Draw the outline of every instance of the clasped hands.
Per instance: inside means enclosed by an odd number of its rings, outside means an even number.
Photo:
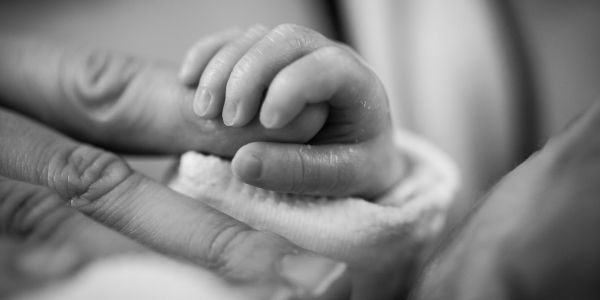
[[[303,252],[279,236],[257,231],[134,171],[118,156],[111,152],[147,154],[178,154],[190,149],[232,158],[234,174],[249,184],[286,192],[337,196],[354,195],[374,200],[401,179],[406,167],[393,150],[387,99],[378,78],[351,50],[307,29],[287,24],[270,29],[258,26],[243,32],[233,30],[208,37],[192,47],[178,74],[172,66],[150,63],[121,55],[57,45],[37,39],[6,37],[0,43],[0,215],[3,237],[0,244],[2,270],[18,270],[0,282],[0,291],[5,294],[39,280],[76,269],[80,261],[116,252],[153,250],[195,262],[226,275],[268,280],[278,275],[283,257]],[[508,175],[448,237],[413,286],[412,297],[419,299],[534,299],[597,298],[600,260],[597,254],[600,243],[596,230],[600,216],[597,185],[600,106],[596,105],[525,163]],[[267,258],[264,264],[253,264],[249,256]],[[70,251],[54,251],[70,241]]]
[[[1,217],[4,232],[13,238],[4,241],[10,257],[32,248],[30,244],[41,244],[34,252],[58,245],[66,236],[70,240],[84,239],[90,245],[83,253],[89,257],[115,250],[103,245],[113,243],[129,252],[148,247],[171,256],[188,259],[224,275],[258,279],[277,276],[282,257],[304,252],[277,235],[257,231],[205,205],[181,195],[133,170],[116,153],[157,154],[179,154],[189,149],[231,158],[234,173],[248,184],[284,192],[336,196],[359,196],[374,200],[398,181],[405,170],[404,163],[394,151],[387,98],[378,78],[353,51],[310,30],[294,25],[282,25],[272,29],[257,25],[245,31],[227,31],[205,38],[191,48],[178,73],[172,66],[148,62],[119,54],[90,50],[83,47],[65,47],[40,39],[25,37],[5,37],[0,44],[0,172]],[[269,258],[265,264],[256,265],[251,259],[239,259],[250,256]],[[95,223],[101,223],[136,241],[131,241]],[[100,234],[106,240],[97,242],[89,234]]]

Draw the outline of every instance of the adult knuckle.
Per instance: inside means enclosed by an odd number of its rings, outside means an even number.
[[[98,51],[92,53],[87,57],[83,66],[82,77],[78,90],[81,94],[85,105],[92,107],[100,107],[111,104],[123,94],[132,78],[139,70],[141,65],[138,60],[130,56],[116,55],[112,53]]]
[[[211,236],[208,237],[206,256],[204,264],[205,266],[222,274],[226,274],[232,271],[233,267],[231,265],[235,252],[239,250],[240,246],[246,242],[251,232],[250,228],[245,227],[237,224],[230,224],[223,227]]]
[[[67,59],[65,63],[61,64],[61,75],[62,81],[60,85],[66,98],[70,100],[72,104],[79,108],[89,120],[97,122],[105,119],[114,112],[113,111],[131,84],[131,83],[140,70],[142,65],[140,61],[134,57],[116,54],[106,51],[92,51],[81,56],[81,59],[75,61],[75,66],[71,65],[73,60]]]
[[[257,75],[253,73],[253,68],[255,64],[259,59],[259,57],[263,55],[260,50],[255,50],[251,52],[253,53],[248,53],[241,58],[239,60],[235,65],[230,75],[229,80],[233,82],[242,79],[246,76],[250,76],[254,77]]]
[[[0,233],[18,237],[19,238],[27,238],[34,237],[38,239],[44,239],[58,226],[68,220],[67,215],[68,211],[64,207],[63,202],[56,194],[47,189],[41,187],[28,184],[11,181],[0,182],[0,225]]]
[[[58,152],[51,160],[48,169],[48,176],[49,186],[53,187],[60,195],[67,199],[82,198],[92,202],[99,200],[103,198],[133,174],[131,170],[124,161],[114,154],[86,145],[77,145],[67,151]]]

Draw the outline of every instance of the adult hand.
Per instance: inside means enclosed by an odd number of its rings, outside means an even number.
[[[72,275],[85,265],[98,259],[117,254],[132,253],[148,253],[147,249],[130,239],[90,219],[73,209],[65,205],[65,201],[48,188],[8,179],[0,176],[0,254],[0,297],[4,298],[12,294],[27,290],[56,280],[60,280]]]
[[[320,126],[325,116],[311,113],[280,130],[266,130],[257,125],[239,129],[227,128],[220,122],[199,120],[191,116],[192,91],[177,83],[175,73],[167,67],[146,64],[134,59],[108,53],[91,52],[82,48],[63,49],[35,39],[7,38],[0,41],[0,104],[7,108],[0,108],[0,197],[4,231],[23,239],[36,230],[25,230],[32,227],[58,231],[65,228],[62,221],[72,219],[57,210],[74,216],[80,212],[154,249],[172,256],[186,258],[230,277],[257,280],[287,280],[281,270],[283,257],[301,255],[301,251],[282,238],[255,230],[195,200],[189,199],[130,169],[120,157],[108,151],[77,141],[72,137],[116,150],[143,153],[177,153],[192,149],[230,156],[242,145],[250,140],[295,141],[311,138],[295,135],[297,127]],[[83,217],[76,226],[91,227],[92,220]],[[69,203],[69,208],[54,209],[58,200]],[[66,136],[29,117],[40,121],[70,135]]]
[[[452,238],[445,248],[429,266],[414,296],[416,299],[600,299],[600,255],[600,236],[597,231],[600,226],[600,155],[600,105],[596,104],[562,133],[549,141],[545,147],[502,180],[466,223]]]

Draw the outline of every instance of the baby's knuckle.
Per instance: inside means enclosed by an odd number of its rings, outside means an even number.
[[[294,24],[283,24],[278,26],[269,34],[267,36],[272,43],[279,46],[282,42],[293,49],[315,49],[317,44],[325,39],[322,35],[311,29]]]
[[[286,23],[278,25],[272,31],[280,34],[284,36],[302,31],[303,27],[296,24],[290,23]]]
[[[319,50],[315,52],[315,56],[319,59],[332,59],[341,63],[347,63],[351,61],[351,57],[346,49],[337,45],[329,45],[319,49]]]

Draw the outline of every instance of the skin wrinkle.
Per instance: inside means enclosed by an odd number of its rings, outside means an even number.
[[[300,174],[300,180],[298,180],[294,177],[292,177],[292,179],[290,187],[288,190],[295,191],[297,191],[301,193],[305,192],[304,189],[298,190],[298,185],[303,186],[306,181],[306,178],[311,178],[310,174],[306,174],[307,170],[310,170],[310,166],[309,168],[306,167],[304,157],[303,151],[306,151],[306,148],[302,147],[297,151],[293,151],[293,152],[297,157],[299,172],[296,172],[296,174]]]
[[[56,151],[54,155],[50,157],[47,168],[49,181],[44,183],[46,185],[51,187],[58,192],[59,195],[66,199],[70,199],[72,194],[73,195],[77,194],[77,192],[71,190],[72,186],[73,180],[70,172],[64,173],[66,168],[70,168],[69,161],[69,157],[72,157],[76,148],[72,147],[65,152],[61,151]],[[66,179],[66,182],[63,181]]]
[[[142,225],[138,220],[137,226],[134,226],[137,218],[140,214],[136,212],[127,218],[121,218],[118,210],[127,208],[133,203],[116,201],[107,201],[107,199],[118,199],[123,198],[118,196],[107,197],[123,187],[128,191],[138,191],[142,190],[142,184],[145,178],[141,175],[132,172],[121,179],[115,181],[106,189],[101,193],[96,194],[90,205],[79,208],[80,210],[89,215],[94,219],[113,228],[118,228],[123,231],[127,231],[135,234],[130,236],[138,236],[137,232],[143,230]],[[83,199],[90,201],[89,196],[83,195]],[[121,191],[121,196],[125,193]],[[130,208],[128,211],[132,211]]]
[[[236,251],[236,243],[240,238],[244,239],[244,235],[248,235],[248,229],[233,224],[229,224],[214,235],[208,242],[208,254],[206,258],[208,262],[208,267],[225,276],[235,276],[235,268],[229,268],[228,263],[232,253]]]
[[[3,215],[7,221],[4,232],[10,235],[29,240],[40,241],[45,241],[51,237],[56,230],[68,220],[63,209],[62,203],[55,195],[41,187],[36,186],[23,183],[7,180],[2,183],[2,189],[8,188],[2,196]]]
[[[48,190],[40,187],[35,187],[38,193],[34,196],[36,201],[32,199],[28,204],[28,212],[23,218],[21,228],[26,228],[28,227],[34,229],[33,234],[30,235],[32,239],[35,239],[47,237],[49,232],[54,231],[48,228],[57,223],[56,218],[60,224],[65,214],[59,214],[58,219],[56,216],[64,207],[64,202]],[[36,234],[38,228],[40,232]],[[50,224],[50,226],[46,226],[45,224]],[[44,223],[44,226],[39,225]]]
[[[66,189],[69,193],[80,193],[75,184],[80,184],[84,186],[84,192],[90,191],[93,189],[94,183],[102,181],[102,175],[106,175],[110,177],[110,174],[101,174],[103,173],[107,173],[108,166],[110,166],[110,162],[104,161],[107,157],[101,157],[101,153],[97,155],[100,156],[93,159],[89,158],[94,162],[86,161],[81,161],[74,163],[76,167],[71,170],[67,170],[65,175],[67,180]],[[105,214],[98,219],[110,220],[114,219],[119,221],[113,221],[112,223],[118,223],[116,227],[128,227],[132,226],[128,219],[118,218],[119,214],[115,213],[116,210],[121,207],[115,199],[114,195],[119,193],[111,193],[111,189],[101,194],[97,197],[107,199],[99,205],[95,204],[81,210],[87,211],[91,211],[91,215]],[[88,173],[91,168],[99,168],[99,174]],[[57,183],[65,178],[57,175],[52,179]],[[157,228],[144,228],[147,232],[147,234],[152,234],[152,230]],[[144,213],[151,214],[148,208],[138,215],[143,216]],[[127,228],[128,232],[134,231],[138,228]],[[71,160],[67,158],[64,163],[65,165],[69,164]],[[136,216],[135,212],[127,214],[127,218],[129,218],[131,215]],[[122,185],[123,189],[131,187],[129,185]],[[170,225],[176,223],[167,221],[165,224]],[[145,205],[140,203],[137,205],[142,207],[150,205]],[[119,186],[119,182],[117,179],[115,186]],[[111,194],[105,197],[103,197],[104,193]],[[91,181],[89,185],[86,184],[88,179]],[[102,210],[107,212],[103,212],[97,207],[101,206]],[[72,152],[68,157],[74,156]],[[105,209],[109,206],[113,206],[109,209]],[[136,205],[129,205],[132,208]],[[144,94],[143,92],[139,92],[139,94]],[[112,217],[114,213],[116,217]],[[243,240],[246,238],[238,238]],[[127,179],[126,177],[123,182]]]
[[[139,174],[133,173],[124,179],[111,190],[106,193],[103,197],[95,201],[93,205],[84,206],[78,209],[99,222],[114,228],[132,238],[149,247],[155,247],[158,251],[165,251],[153,245],[160,244],[160,237],[157,237],[157,233],[151,232],[137,219],[142,218],[141,211],[146,211],[145,207],[138,205],[136,209],[132,209],[133,202],[113,201],[102,201],[107,198],[112,199],[134,199],[143,195],[142,191],[146,188],[145,184],[147,179]],[[121,217],[120,210],[130,212],[130,215],[126,218]],[[126,195],[135,191],[136,195]],[[110,196],[115,192],[119,196]],[[156,244],[152,242],[148,244],[148,241],[157,241]]]
[[[342,178],[342,177],[346,170],[344,165],[339,163],[341,162],[339,161],[346,161],[348,160],[343,160],[338,157],[333,151],[328,151],[328,161],[326,165],[335,166],[340,166],[340,167],[333,169],[335,170],[335,174],[333,177],[333,179],[327,188],[328,192],[330,193],[334,193],[338,188],[339,183]],[[346,193],[349,194],[351,193]]]
[[[80,127],[68,125],[74,121],[69,119],[61,122],[61,129],[69,133],[84,137],[88,140],[102,140],[102,137],[112,133],[108,124],[110,120],[114,120],[117,113],[117,107],[123,96],[140,69],[141,63],[134,58],[115,55],[105,51],[93,51],[78,49],[78,51],[62,52],[58,58],[57,78],[58,82],[58,96],[70,104],[66,107],[78,116],[79,124],[84,124],[87,129],[84,136]],[[59,105],[63,110],[65,105]]]
[[[231,66],[231,70],[228,66],[232,57],[236,57],[244,53],[239,54],[240,49],[245,49],[250,47],[254,43],[256,39],[261,37],[267,30],[266,26],[256,25],[246,31],[240,39],[229,43],[221,48],[208,64],[201,77],[199,86],[204,87],[209,87],[214,89],[214,86],[222,81],[220,77],[231,75],[231,72],[227,74],[223,74],[222,70],[227,70],[232,71],[235,70],[235,65]],[[221,91],[216,91],[218,98]],[[226,90],[227,82],[223,88]]]
[[[324,40],[323,36],[317,33],[313,33],[309,34],[305,28],[294,24],[283,24],[276,27],[272,30],[272,34],[276,34],[280,37],[272,39],[274,44],[278,43],[282,40],[289,44],[291,49],[302,49],[303,54],[309,52],[315,49],[315,44],[320,44],[316,41],[322,42]],[[319,38],[313,38],[313,36],[317,36]],[[300,32],[302,33],[296,35],[296,33]],[[292,38],[287,38],[292,35]]]
[[[15,196],[11,198],[18,203],[17,204],[12,211],[9,211],[10,219],[9,233],[11,233],[19,237],[25,237],[29,235],[29,234],[35,226],[27,226],[27,222],[25,222],[26,217],[28,216],[35,205],[35,202],[38,201],[38,191],[30,189],[24,189],[20,192],[16,192],[17,188],[13,189]]]
[[[66,150],[56,152],[50,159],[48,165],[49,175],[53,180],[46,185],[53,187],[64,199],[81,199],[92,202],[101,198],[112,190],[133,173],[126,164],[113,154],[85,145],[72,146]]]
[[[141,64],[138,60],[131,57],[121,55],[117,56],[103,51],[95,51],[85,55],[86,56],[76,69],[73,73],[77,74],[81,72],[77,78],[79,80],[70,80],[76,83],[72,86],[75,97],[73,100],[77,103],[81,103],[92,119],[106,119],[103,115],[111,114],[112,108],[118,105],[117,104],[138,72]]]
[[[54,237],[57,232],[61,232],[60,228],[64,226],[71,219],[68,214],[69,211],[63,210],[64,206],[56,204],[47,214],[43,215],[37,220],[36,224],[32,233],[29,237],[34,240],[46,241]]]
[[[9,183],[9,181],[4,179],[0,176],[0,185],[2,193],[0,195],[0,204],[1,208],[2,218],[6,222],[2,222],[2,229],[4,233],[11,233],[14,229],[13,224],[15,224],[16,212],[22,209],[21,206],[25,205],[24,201],[19,201],[18,193],[22,191],[17,191],[15,185]]]

